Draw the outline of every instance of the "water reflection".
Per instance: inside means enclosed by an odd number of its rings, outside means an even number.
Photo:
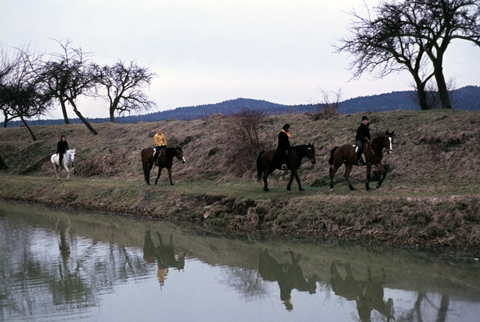
[[[356,279],[353,274],[350,264],[348,262],[343,265],[346,273],[345,277],[342,277],[337,268],[338,264],[334,263],[331,264],[331,285],[335,294],[343,297],[350,301],[356,301],[356,305],[359,317],[362,322],[371,321],[371,314],[372,310],[376,310],[386,318],[386,321],[394,320],[393,299],[391,298],[384,302],[384,291],[383,287],[386,277],[385,270],[381,267],[381,275],[378,277],[373,277],[370,265],[367,269],[367,279],[365,280]]]
[[[184,269],[185,265],[185,253],[179,255],[175,255],[173,243],[173,235],[170,235],[169,241],[168,245],[164,245],[161,237],[160,233],[156,232],[158,246],[155,245],[152,238],[150,230],[145,231],[145,240],[143,249],[144,253],[144,259],[149,263],[157,263],[158,270],[157,271],[157,277],[159,282],[161,286],[163,286],[167,277],[170,268],[175,268],[178,270]]]
[[[254,242],[208,234],[166,223],[149,223],[85,213],[71,214],[0,202],[0,321],[30,320],[47,321],[70,319],[76,320],[115,321],[156,319],[182,321],[237,321],[254,320],[275,321],[308,320],[371,321],[475,321],[480,314],[480,268],[478,262],[446,262],[427,254],[388,249],[332,245],[314,245],[284,242]]]
[[[317,286],[316,285],[317,277],[314,273],[310,278],[305,278],[302,270],[299,264],[301,255],[295,256],[294,252],[289,252],[290,254],[291,263],[285,262],[280,263],[271,256],[266,249],[259,252],[259,261],[258,272],[263,279],[267,281],[277,282],[280,289],[280,299],[287,310],[293,310],[293,305],[291,301],[291,291],[294,289],[311,294],[315,294]]]

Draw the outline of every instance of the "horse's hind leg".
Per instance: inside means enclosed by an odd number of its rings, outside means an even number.
[[[330,183],[330,188],[332,193],[334,191],[333,186],[334,188],[334,178],[335,174],[338,169],[339,168],[335,165],[334,165],[329,168]]]
[[[345,164],[346,168],[344,175],[345,180],[348,185],[348,186],[351,191],[355,190],[355,189],[351,183],[349,177],[350,174],[352,169],[352,165],[347,163]]]
[[[57,171],[57,165],[55,164],[53,164],[54,173],[54,177],[55,179],[55,175],[59,181],[60,180],[59,173]]]
[[[148,162],[143,162],[143,164],[144,178],[147,185],[150,185],[149,179],[150,175],[151,167]],[[153,166],[153,163],[152,164]]]

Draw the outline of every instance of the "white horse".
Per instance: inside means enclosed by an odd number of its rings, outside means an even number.
[[[62,166],[60,166],[59,162],[59,155],[54,153],[51,157],[51,162],[54,169],[55,174],[58,180],[60,180],[58,169],[60,167],[60,171],[63,166],[67,172],[67,180],[69,180],[70,173],[69,166],[74,166],[75,154],[75,149],[70,149],[66,151],[62,161]]]

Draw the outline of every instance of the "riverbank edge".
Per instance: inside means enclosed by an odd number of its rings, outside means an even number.
[[[479,217],[480,199],[478,195],[463,195],[433,198],[346,196],[330,196],[312,195],[289,198],[272,198],[256,199],[199,193],[195,194],[169,191],[168,198],[152,197],[162,192],[159,188],[114,179],[104,182],[84,178],[59,182],[41,177],[15,176],[1,175],[3,183],[0,188],[0,199],[37,203],[53,208],[100,212],[117,215],[130,216],[142,220],[158,220],[195,223],[204,229],[242,235],[254,238],[300,239],[311,242],[335,241],[355,243],[366,245],[380,245],[424,249],[440,253],[454,253],[461,257],[480,257],[480,222]]]

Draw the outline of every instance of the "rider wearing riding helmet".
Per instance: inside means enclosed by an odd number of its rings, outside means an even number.
[[[57,150],[56,152],[58,156],[59,154],[59,165],[60,167],[64,166],[62,164],[63,157],[66,151],[69,150],[68,143],[66,140],[66,136],[64,135],[62,135],[60,140],[57,145]]]
[[[155,147],[154,160],[154,162],[157,166],[157,160],[160,154],[165,150],[167,145],[167,141],[165,137],[160,128],[159,129],[158,127],[157,132],[154,137]]]
[[[363,160],[362,162],[361,156],[364,151],[365,145],[370,139],[371,141],[371,137],[369,129],[369,122],[367,116],[363,116],[362,118],[362,122],[358,128],[357,131],[355,139],[355,146],[356,144],[358,148],[357,155],[357,163],[359,166],[364,165]]]

